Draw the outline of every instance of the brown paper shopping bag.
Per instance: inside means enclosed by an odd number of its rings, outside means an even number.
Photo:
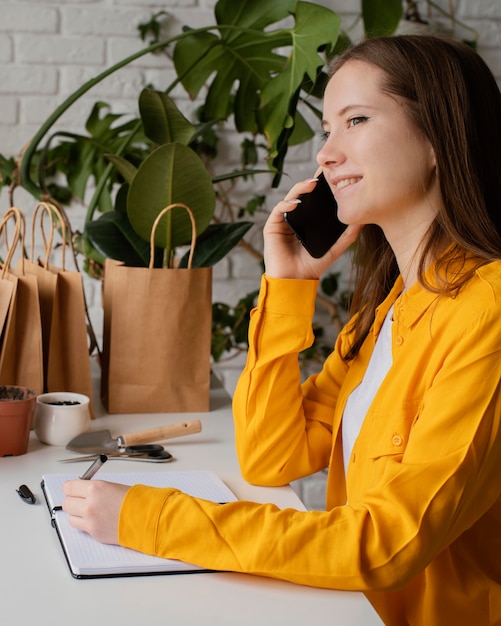
[[[56,206],[45,202],[40,202],[35,208],[32,225],[31,258],[26,261],[26,272],[36,276],[39,287],[43,342],[45,382],[45,392],[66,391],[84,394],[90,398],[90,416],[95,417],[91,375],[83,282],[80,272],[66,269],[65,250],[69,242],[66,223]],[[62,241],[61,254],[61,268],[51,264],[49,260],[53,247],[53,239],[56,228],[60,229]],[[45,253],[44,260],[34,261],[35,233],[38,217],[40,227],[39,232],[42,236]],[[49,235],[47,239],[43,227],[43,216],[48,216],[50,220]]]
[[[127,267],[118,261],[106,260],[103,289],[104,326],[103,331],[102,387],[101,392],[103,402],[109,413],[194,412],[209,411],[212,292],[212,268],[191,268],[196,235],[195,221],[189,208],[184,205],[174,204],[163,210],[154,223],[151,236],[151,258],[149,268]],[[193,235],[189,262],[187,269],[153,268],[154,233],[159,221],[167,211],[179,206],[187,210],[192,223]]]
[[[40,394],[43,390],[43,371],[41,318],[37,279],[25,272],[23,255],[25,231],[25,217],[19,209],[12,207],[6,213],[0,225],[0,231],[5,231],[8,221],[15,220],[15,228],[13,240],[9,243],[5,236],[7,255],[1,271],[3,284],[7,282],[11,285],[11,300],[2,335],[0,358],[0,385],[16,385],[28,387]],[[19,264],[17,269],[11,267],[12,255],[17,248],[20,252]],[[1,301],[3,306],[7,299],[2,296]]]

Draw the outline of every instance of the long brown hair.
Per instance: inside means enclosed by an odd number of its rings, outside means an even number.
[[[492,73],[479,55],[466,45],[439,37],[407,35],[369,39],[348,50],[335,60],[331,69],[331,76],[348,61],[355,60],[371,64],[383,70],[384,76],[381,87],[384,92],[401,97],[410,120],[431,143],[436,157],[436,168],[443,204],[428,231],[420,251],[418,278],[426,288],[441,293],[453,293],[460,289],[479,266],[501,257],[501,94]],[[353,321],[353,343],[344,358],[350,360],[356,356],[373,323],[376,307],[388,294],[399,272],[395,257],[381,229],[374,225],[366,225],[359,236],[355,251],[356,279],[351,309],[356,315]],[[436,277],[432,284],[427,284],[424,278],[425,268],[430,261],[436,261]],[[467,272],[458,270],[467,259],[475,259],[474,268]],[[454,272],[447,271],[454,264]]]

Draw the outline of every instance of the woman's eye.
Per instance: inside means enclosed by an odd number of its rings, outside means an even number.
[[[320,133],[320,136],[321,140],[325,142],[329,137],[330,133],[328,131],[324,131]]]
[[[368,118],[364,116],[356,116],[351,118],[350,118],[348,122],[349,122],[349,126],[355,126],[367,120]]]

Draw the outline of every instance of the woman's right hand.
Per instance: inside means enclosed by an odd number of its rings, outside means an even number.
[[[99,542],[109,544],[118,544],[118,522],[122,503],[129,486],[100,480],[84,480],[78,479],[66,481],[63,485],[63,492],[66,496],[62,504],[63,510],[68,513],[70,525],[89,534]]]
[[[316,183],[315,178],[295,184],[283,200],[274,207],[264,227],[263,233],[264,239],[264,259],[266,275],[275,278],[312,279],[319,279],[329,266],[341,256],[357,238],[362,226],[356,225],[350,225],[325,255],[318,259],[311,256],[306,250],[288,226],[283,217],[283,213],[293,211],[297,204],[296,200],[300,194],[312,192]]]

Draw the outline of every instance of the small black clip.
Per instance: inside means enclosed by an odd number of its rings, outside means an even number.
[[[54,528],[56,525],[56,512],[58,511],[62,511],[62,506],[56,506],[51,509],[51,524]]]
[[[16,490],[19,495],[26,503],[33,504],[37,501],[35,496],[27,486],[23,484]]]

